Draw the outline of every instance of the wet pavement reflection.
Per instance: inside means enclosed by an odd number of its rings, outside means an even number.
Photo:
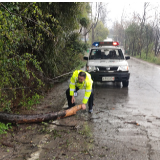
[[[98,82],[93,85],[94,95],[94,112],[91,116],[90,119],[92,123],[94,139],[99,149],[96,149],[94,152],[105,156],[100,158],[103,159],[132,160],[130,159],[139,160],[156,160],[160,159],[160,118],[160,85],[159,81],[160,77],[160,66],[154,65],[132,58],[128,61],[130,68],[130,82],[128,88],[123,88],[122,83],[114,83],[110,82],[106,83],[98,83]]]

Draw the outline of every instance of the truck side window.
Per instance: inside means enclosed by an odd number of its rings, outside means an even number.
[[[121,59],[124,59],[124,57],[121,49],[119,49],[118,52]]]

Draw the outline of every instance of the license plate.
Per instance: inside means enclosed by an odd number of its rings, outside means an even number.
[[[114,81],[115,79],[115,77],[102,77],[102,81]]]

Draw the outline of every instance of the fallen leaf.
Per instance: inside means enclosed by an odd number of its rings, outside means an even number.
[[[134,151],[138,151],[139,150],[133,148],[130,150]]]

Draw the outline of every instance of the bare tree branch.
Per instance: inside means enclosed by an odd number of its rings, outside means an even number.
[[[88,31],[86,32],[85,33],[83,36],[86,36],[89,31],[90,33],[90,31],[92,28],[94,24],[95,23],[93,23]]]
[[[103,6],[101,4],[101,2],[98,8],[97,14],[98,14],[96,22],[94,26],[94,29],[96,27],[99,19],[100,14],[100,10]]]
[[[103,6],[101,6],[99,7],[98,6],[98,11],[97,12],[98,16],[95,24],[94,21],[91,26],[87,32],[84,32],[86,33],[82,36],[86,36],[87,34],[88,33],[89,33],[93,26],[95,28],[98,22],[99,17],[100,13],[100,12],[99,8],[100,10]],[[97,6],[97,2],[96,5]],[[96,8],[97,8],[97,7],[96,7]]]
[[[82,28],[81,26],[79,33],[80,34],[82,30]]]

